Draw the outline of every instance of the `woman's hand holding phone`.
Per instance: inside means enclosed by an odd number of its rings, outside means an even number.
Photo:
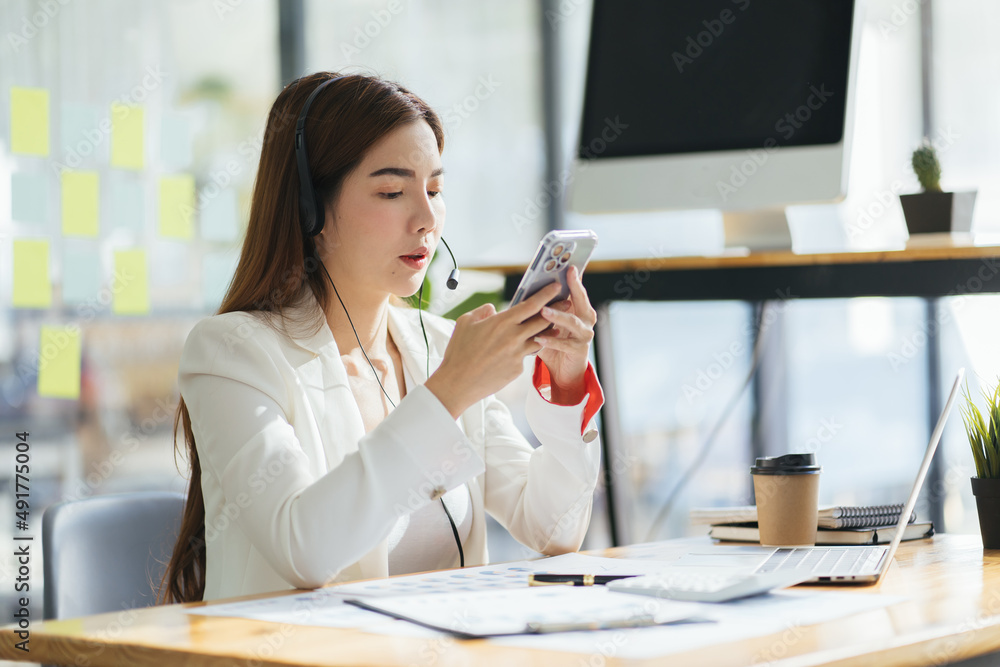
[[[562,290],[559,283],[550,284],[527,299],[500,313],[489,303],[459,317],[441,365],[424,386],[433,392],[455,418],[471,405],[503,388],[523,372],[523,357],[537,353],[550,372],[553,403],[572,406],[580,402],[586,392],[584,379],[597,315],[590,303],[577,268],[571,267],[567,275],[571,297],[546,306]]]
[[[561,285],[557,282],[547,286],[530,297],[498,314],[492,304],[486,304],[459,317],[440,366],[424,384],[456,418],[470,406],[503,388],[523,372],[523,357],[542,351],[543,345],[538,337],[552,322],[540,314],[543,307],[560,293]],[[551,353],[554,359],[567,353],[553,349]],[[563,320],[557,326],[567,326]],[[567,364],[559,363],[560,368]]]
[[[578,270],[572,265],[567,273],[567,283],[570,289],[570,297],[540,310],[540,315],[553,324],[553,328],[540,334],[534,339],[544,346],[537,354],[551,374],[552,402],[562,405],[575,405],[581,401],[585,393],[585,374],[589,361],[589,347],[594,335],[593,328],[597,321],[596,311],[591,305]]]

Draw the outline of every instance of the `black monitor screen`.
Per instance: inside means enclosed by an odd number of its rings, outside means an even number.
[[[579,153],[582,158],[618,157],[838,143],[843,134],[854,1],[847,0],[595,0]]]

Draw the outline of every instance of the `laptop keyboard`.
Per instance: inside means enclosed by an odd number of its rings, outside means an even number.
[[[759,573],[789,571],[814,572],[823,576],[845,576],[873,570],[885,551],[885,547],[861,547],[859,548],[779,548],[754,572]]]

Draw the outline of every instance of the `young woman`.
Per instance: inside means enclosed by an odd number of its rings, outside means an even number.
[[[233,281],[217,314],[200,322],[188,337],[179,366],[180,403],[174,429],[182,425],[192,472],[180,535],[162,589],[167,601],[192,601],[488,562],[484,511],[490,513],[523,544],[547,555],[577,550],[586,534],[599,467],[599,444],[592,421],[604,398],[587,356],[596,317],[578,275],[570,274],[571,298],[543,308],[559,291],[553,286],[501,313],[488,304],[452,321],[397,305],[398,298],[417,294],[444,226],[441,120],[422,100],[396,84],[366,76],[319,73],[295,81],[280,93],[269,114],[245,241]],[[513,424],[507,408],[492,395],[520,375],[527,355],[535,355],[534,389],[527,398],[526,417],[541,446],[534,450]]]

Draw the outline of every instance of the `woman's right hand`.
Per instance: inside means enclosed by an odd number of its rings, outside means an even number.
[[[543,347],[533,338],[550,326],[550,322],[539,314],[542,307],[558,296],[561,287],[559,282],[554,282],[518,304],[500,313],[490,304],[485,304],[459,317],[440,366],[424,384],[442,403],[455,418],[476,402],[498,391],[515,379],[523,372],[523,360],[525,356],[536,353]]]

